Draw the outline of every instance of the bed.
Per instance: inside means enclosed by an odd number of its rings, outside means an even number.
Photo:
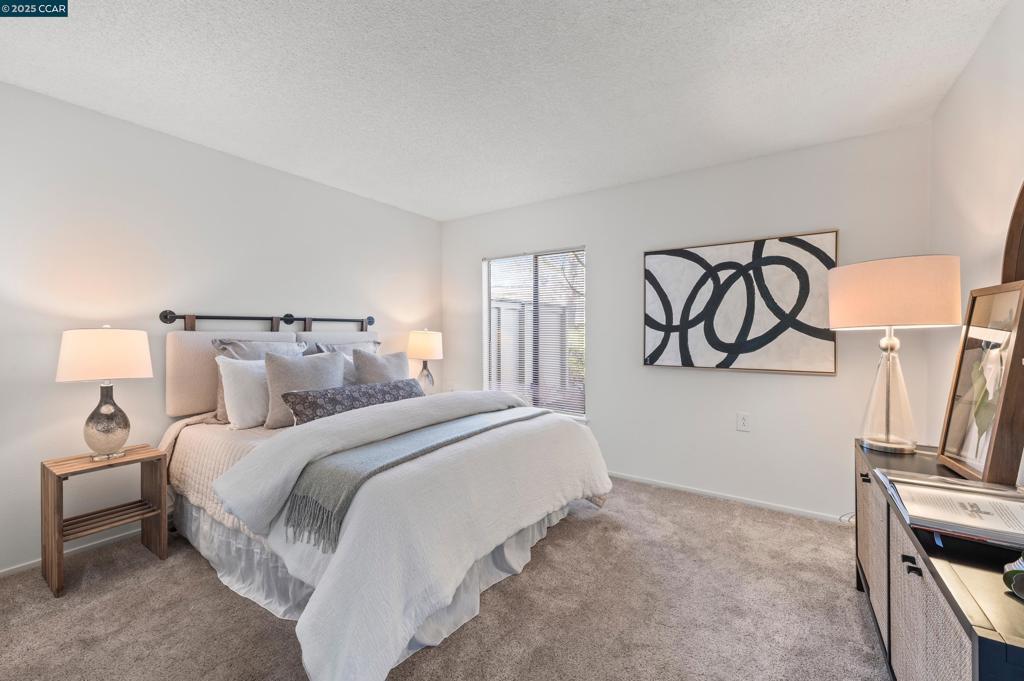
[[[168,454],[175,527],[212,564],[223,584],[281,617],[295,620],[305,668],[314,681],[385,679],[389,670],[422,647],[436,645],[479,612],[480,592],[524,568],[533,546],[579,502],[601,499],[612,489],[603,460],[590,430],[568,417],[526,407],[506,393],[447,393],[363,408],[289,428],[233,430],[213,418],[217,378],[212,339],[224,337],[333,343],[377,339],[371,330],[351,332],[299,332],[171,331],[167,337],[167,411],[175,420],[160,445]],[[466,437],[445,439],[430,452],[372,476],[357,491],[329,550],[289,531],[284,511],[296,480],[310,464],[330,454],[388,445],[466,420],[497,415],[503,420]]]

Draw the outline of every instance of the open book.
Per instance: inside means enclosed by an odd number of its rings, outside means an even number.
[[[907,523],[913,527],[1017,549],[1024,549],[1024,495],[1013,488],[931,476],[923,476],[876,468],[876,473],[889,492]]]

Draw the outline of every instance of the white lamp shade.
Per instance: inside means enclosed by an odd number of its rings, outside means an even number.
[[[153,377],[148,336],[145,331],[120,329],[101,328],[68,330],[63,332],[56,376],[56,382],[86,381],[139,378],[149,378]]]
[[[828,275],[830,329],[961,325],[961,298],[959,257],[943,255],[901,257],[870,261],[834,268]]]
[[[420,330],[410,332],[407,350],[408,357],[412,359],[427,360],[438,360],[443,359],[442,338],[441,332],[424,330]]]

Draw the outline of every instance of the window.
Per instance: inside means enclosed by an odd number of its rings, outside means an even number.
[[[508,391],[519,395],[532,405],[574,415],[584,415],[585,409],[585,250],[576,249],[485,260],[487,308],[487,333],[485,352],[485,375],[489,389]]]

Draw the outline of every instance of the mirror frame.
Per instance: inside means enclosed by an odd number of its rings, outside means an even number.
[[[1024,185],[1022,185],[1009,224],[1004,252],[1002,272],[1002,282],[1007,283],[1024,279]]]

